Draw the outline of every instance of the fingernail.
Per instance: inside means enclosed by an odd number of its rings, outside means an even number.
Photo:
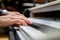
[[[27,19],[28,24],[32,24],[32,22],[31,21]]]
[[[27,24],[23,24],[25,25],[21,25],[23,26],[27,26]]]
[[[32,22],[30,21],[27,23],[32,24]]]
[[[33,24],[31,23],[33,22],[29,21],[30,24]]]

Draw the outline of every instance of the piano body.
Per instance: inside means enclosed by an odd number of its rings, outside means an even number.
[[[14,28],[11,28],[11,30],[13,29],[14,31],[10,31],[9,34],[10,35],[10,40],[60,40],[60,17],[59,17],[60,15],[58,16],[59,13],[56,12],[60,12],[60,1],[58,0],[58,1],[54,1],[55,2],[47,3],[47,4],[40,5],[39,7],[38,6],[36,7],[28,9],[30,10],[30,18],[27,19],[31,20],[33,23],[32,25],[27,25],[27,26],[19,26],[19,27],[14,27]],[[39,12],[40,14],[43,13],[42,15],[44,14],[45,15],[44,17],[41,16],[37,18],[34,18],[32,16],[33,13],[36,13]],[[47,16],[45,14],[49,12],[52,12],[50,14],[54,14],[53,16]],[[56,13],[56,14],[53,13]],[[52,3],[54,3],[52,4]],[[45,13],[45,12],[47,12]],[[56,14],[58,14],[56,15]],[[38,10],[38,11],[37,11]],[[38,14],[39,15],[39,14]],[[54,16],[55,15],[55,16]]]

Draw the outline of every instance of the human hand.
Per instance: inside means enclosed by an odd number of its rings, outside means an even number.
[[[6,14],[12,16],[12,19],[16,18],[14,19],[20,19],[29,24],[33,24],[32,23],[29,19],[28,21],[28,18],[27,18],[22,14],[18,12],[9,12]]]
[[[11,25],[16,24],[17,20],[14,20],[12,19],[8,16],[0,16],[0,27],[4,27],[11,26]]]
[[[14,25],[15,24],[24,26],[28,24],[26,23],[31,24],[33,23],[27,19],[24,15],[20,14],[18,15],[13,12],[15,14],[8,14],[4,16],[0,16],[0,27],[4,27]],[[11,13],[12,13],[12,12],[11,11]]]
[[[13,20],[11,16],[1,16],[0,19],[0,27],[5,27],[10,26],[15,24],[16,25],[21,25],[23,26],[28,25],[22,20],[13,18]]]

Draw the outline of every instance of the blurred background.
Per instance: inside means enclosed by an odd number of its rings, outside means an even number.
[[[6,9],[10,11],[17,11],[22,13],[24,10],[24,9],[36,6],[35,4],[39,5],[37,4],[41,5],[39,4],[43,4],[54,1],[56,0],[0,0],[0,8],[2,9]]]

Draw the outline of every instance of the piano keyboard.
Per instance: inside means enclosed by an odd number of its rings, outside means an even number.
[[[16,31],[18,35],[19,38],[20,38],[20,40],[60,40],[60,28],[58,28],[59,24],[57,26],[55,26],[56,24],[53,24],[53,23],[60,23],[55,21],[43,20],[41,19],[41,20],[39,20],[39,21],[37,19],[30,19],[34,23],[32,25],[27,25],[27,26],[21,26],[18,28],[20,30]],[[33,20],[35,20],[33,21]],[[51,23],[52,22],[52,24]],[[50,26],[50,25],[52,25]],[[37,21],[38,21],[38,22]],[[35,26],[36,25],[36,26]],[[54,26],[53,25],[54,25]]]
[[[21,31],[22,31],[25,33],[22,33],[25,37],[26,39],[27,40],[36,40],[43,39],[44,35],[45,36],[47,35],[43,33],[42,32],[35,29],[29,26],[24,27],[26,26],[20,26],[20,30],[22,30],[20,31],[18,32],[17,30],[17,32],[19,35]],[[20,37],[21,35],[18,36]],[[25,34],[26,35],[24,35],[24,34]],[[24,39],[24,38],[23,37],[23,39]]]

